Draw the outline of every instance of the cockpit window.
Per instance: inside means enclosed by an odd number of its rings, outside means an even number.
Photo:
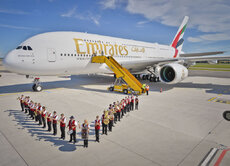
[[[27,50],[27,47],[25,46],[23,46],[23,50]]]
[[[33,49],[29,46],[27,46],[28,50],[32,50]]]
[[[15,49],[21,49],[22,47],[23,46],[19,46]]]

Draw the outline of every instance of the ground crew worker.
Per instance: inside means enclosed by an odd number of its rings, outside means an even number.
[[[102,134],[106,134],[107,136],[107,129],[109,121],[108,116],[105,110],[104,113],[105,114],[103,114],[101,119],[102,123]]]
[[[46,109],[44,105],[42,108],[41,117],[42,117],[41,120],[42,118],[43,128],[46,128],[46,119],[45,121],[46,113]]]
[[[84,120],[84,122],[81,127],[82,131],[81,129],[82,138],[84,141],[84,147],[88,148],[88,139],[89,133],[90,125],[89,125],[87,120]]]
[[[61,138],[59,138],[64,140],[65,138],[65,131],[66,123],[66,119],[63,113],[62,112],[60,119],[60,126],[61,134]]]
[[[144,91],[146,88],[146,84],[143,84],[142,87],[142,93],[144,93]]]
[[[46,117],[47,115],[47,121],[48,129],[49,133],[51,131],[51,127],[52,119],[51,121],[52,115],[51,111],[50,114],[48,111],[47,114]]]
[[[149,85],[146,85],[146,95],[148,95],[149,91]]]
[[[135,110],[138,110],[139,101],[138,96],[136,96],[135,101]]]
[[[55,112],[54,110],[52,119],[53,125],[53,135],[56,135],[57,133],[57,123],[58,117],[56,113],[56,110]]]
[[[70,135],[70,141],[68,142],[72,142],[73,139],[75,145],[76,141],[76,129],[77,125],[78,125],[76,120],[74,120],[74,116],[71,116],[67,127],[69,127],[69,131],[72,131]]]
[[[100,142],[99,139],[100,126],[101,122],[98,115],[96,116],[95,125],[95,132],[96,142]]]
[[[24,110],[24,95],[20,95],[22,96],[17,98],[20,102],[20,105],[23,113]]]

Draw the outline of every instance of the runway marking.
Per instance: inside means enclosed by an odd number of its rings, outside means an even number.
[[[225,151],[224,149],[218,159],[214,165],[215,166],[219,166],[222,161],[222,160],[227,152],[230,151],[230,149],[225,149]]]
[[[214,97],[210,99],[207,101],[211,101],[217,98],[218,97]]]
[[[216,148],[211,148],[210,150],[206,155],[199,165],[200,166],[208,166],[211,162],[215,156],[218,151],[218,149]]]

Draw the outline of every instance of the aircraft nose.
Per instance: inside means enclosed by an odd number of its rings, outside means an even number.
[[[9,70],[10,69],[14,67],[15,67],[15,58],[14,54],[15,56],[14,51],[9,52],[5,57],[4,56],[3,63],[4,67]]]

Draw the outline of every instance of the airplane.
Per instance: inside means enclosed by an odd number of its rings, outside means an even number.
[[[214,64],[219,59],[225,59],[230,57],[230,56],[217,56],[217,54],[222,54],[222,51],[216,52],[192,53],[185,54],[182,50],[184,40],[183,37],[189,18],[188,16],[185,16],[171,44],[169,45],[161,45],[157,43],[151,43],[112,37],[86,33],[65,31],[44,33],[36,35],[24,41],[15,49],[9,52],[5,57],[3,61],[3,64],[7,70],[23,75],[39,77],[42,76],[56,76],[85,74],[102,73],[111,73],[111,70],[104,64],[91,63],[91,58],[98,55],[113,56],[119,64],[125,67],[134,75],[143,79],[148,79],[151,81],[160,81],[164,83],[171,84],[180,82],[188,76],[188,67],[192,65],[197,61],[207,61]],[[36,77],[33,86],[33,91],[41,91],[43,88]]]

